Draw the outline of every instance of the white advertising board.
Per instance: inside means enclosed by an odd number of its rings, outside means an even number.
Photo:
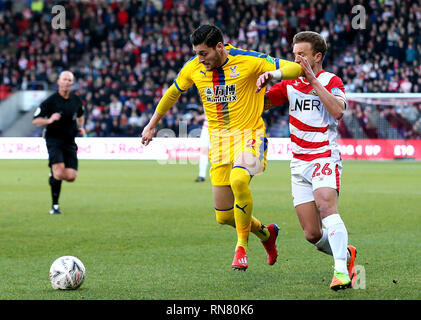
[[[191,161],[196,163],[200,155],[200,138],[156,138],[146,147],[141,144],[140,138],[76,138],[76,142],[78,146],[78,159],[85,159],[127,160],[153,160],[177,162],[184,161]],[[44,138],[0,138],[0,159],[47,159],[48,155]],[[268,151],[268,160],[289,160],[291,157],[291,144],[289,138],[269,138]]]

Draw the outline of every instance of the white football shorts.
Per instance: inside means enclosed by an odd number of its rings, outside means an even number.
[[[294,207],[300,204],[314,201],[314,191],[319,188],[324,187],[334,188],[339,194],[342,170],[342,164],[341,160],[330,158],[319,158],[321,159],[316,159],[310,162],[304,162],[297,166],[291,167],[291,184],[293,201]]]

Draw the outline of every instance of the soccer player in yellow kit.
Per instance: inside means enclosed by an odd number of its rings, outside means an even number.
[[[301,66],[296,63],[270,57],[266,54],[236,48],[229,44],[224,44],[221,30],[213,25],[202,25],[194,31],[190,37],[191,44],[196,55],[185,64],[172,84],[160,101],[151,119],[142,132],[142,143],[147,146],[156,133],[155,127],[184,91],[196,85],[202,101],[208,121],[211,144],[209,153],[211,165],[210,173],[217,223],[226,224],[237,229],[237,241],[232,268],[238,270],[246,270],[248,266],[247,251],[250,231],[260,239],[266,250],[268,264],[273,265],[276,261],[278,255],[276,243],[279,227],[274,224],[266,226],[252,215],[253,201],[249,185],[251,178],[265,170],[266,165],[267,141],[264,122],[261,116],[264,104],[264,91],[256,93],[256,82],[260,74],[270,70],[276,79],[294,79],[300,76],[302,72]]]

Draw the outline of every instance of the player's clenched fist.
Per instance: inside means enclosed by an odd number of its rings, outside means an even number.
[[[271,73],[270,72],[266,72],[262,74],[261,74],[257,80],[256,85],[257,88],[255,92],[257,93],[258,92],[264,87],[271,81],[273,77]]]

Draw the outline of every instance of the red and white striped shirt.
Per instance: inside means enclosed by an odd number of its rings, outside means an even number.
[[[336,140],[338,134],[337,130],[338,122],[326,109],[312,86],[305,78],[301,77],[295,80],[285,80],[273,86],[266,94],[273,105],[278,106],[283,104],[289,101],[289,122],[290,134],[292,145],[293,159],[290,166],[293,167],[303,161],[311,161],[315,159],[329,157],[340,159],[340,152]],[[323,70],[315,76],[330,93],[346,102],[345,91],[343,83],[339,77],[332,73]]]

